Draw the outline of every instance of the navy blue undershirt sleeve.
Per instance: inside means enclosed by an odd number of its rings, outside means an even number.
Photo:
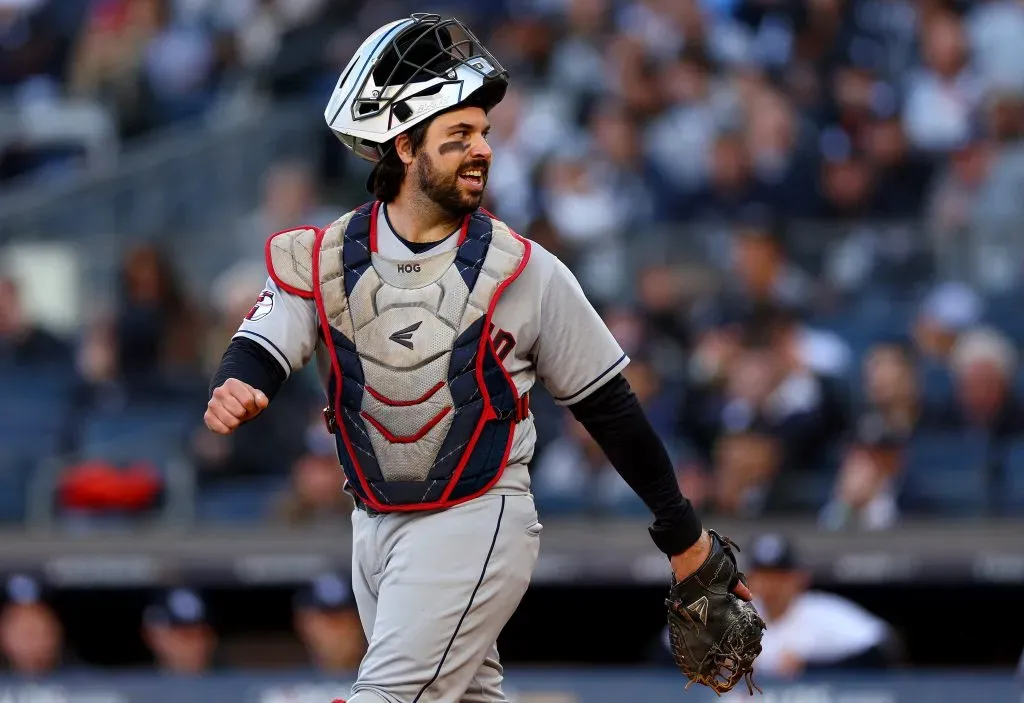
[[[655,520],[648,530],[657,547],[668,556],[674,556],[684,551],[701,537],[703,526],[691,503],[680,491],[672,462],[664,445],[647,418],[639,401],[621,372],[582,401],[568,406],[573,415],[587,430],[604,452],[607,459],[653,513]]]
[[[214,390],[230,378],[235,378],[263,392],[269,400],[273,399],[283,385],[287,377],[286,372],[272,354],[257,343],[247,338],[237,337],[230,342],[210,383],[209,392],[211,397]]]

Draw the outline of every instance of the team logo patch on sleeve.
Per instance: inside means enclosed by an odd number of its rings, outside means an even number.
[[[244,318],[249,321],[257,321],[266,317],[272,311],[274,304],[274,292],[267,290],[263,290],[260,294],[255,304]]]

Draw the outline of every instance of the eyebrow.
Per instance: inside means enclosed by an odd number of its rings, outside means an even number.
[[[449,133],[462,130],[473,131],[477,129],[477,126],[469,123],[461,122],[447,128]],[[489,123],[485,125],[481,131],[486,132],[490,130],[491,126]]]

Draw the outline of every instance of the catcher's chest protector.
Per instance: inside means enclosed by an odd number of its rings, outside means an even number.
[[[368,507],[380,511],[437,509],[483,494],[501,476],[511,446],[516,423],[527,416],[526,398],[521,399],[493,347],[490,321],[501,293],[523,271],[529,256],[529,243],[481,211],[465,218],[457,249],[414,260],[392,261],[376,252],[377,202],[360,208],[317,235],[312,248],[311,278],[322,332],[330,358],[327,421],[338,442],[339,456],[350,486]]]

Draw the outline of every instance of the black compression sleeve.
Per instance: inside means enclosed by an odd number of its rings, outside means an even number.
[[[625,378],[620,374],[583,400],[568,407],[603,450],[608,460],[653,513],[656,519],[649,529],[652,538],[659,549],[670,557],[685,551],[700,538],[703,527],[692,505],[680,492],[670,457]]]
[[[211,397],[213,391],[227,380],[233,378],[244,382],[261,391],[267,396],[268,400],[272,400],[287,378],[285,371],[273,355],[256,342],[242,337],[237,337],[230,342],[212,379],[209,390]]]

